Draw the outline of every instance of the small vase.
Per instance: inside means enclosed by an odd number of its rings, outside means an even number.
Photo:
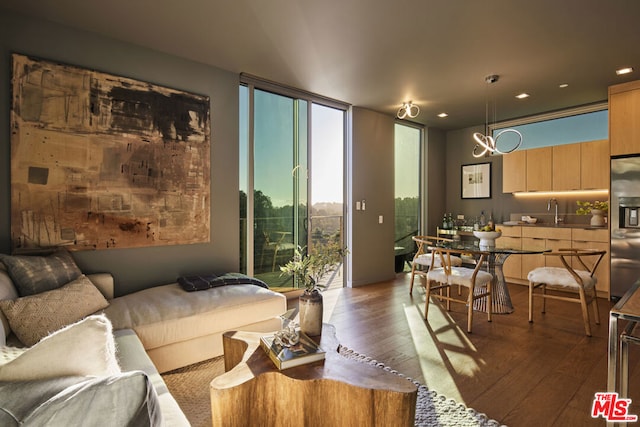
[[[321,336],[323,320],[323,298],[318,289],[309,290],[307,288],[299,298],[299,308],[300,330],[310,336]]]
[[[592,217],[590,223],[591,226],[603,226],[605,225],[604,212],[605,211],[594,209],[591,210]]]

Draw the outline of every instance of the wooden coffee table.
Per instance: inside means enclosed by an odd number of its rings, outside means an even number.
[[[320,345],[326,352],[325,360],[311,363],[279,371],[260,346],[260,338],[264,333],[231,331],[223,335],[224,356],[226,372],[213,380],[210,385],[213,426],[282,425],[327,426],[353,426],[357,425],[378,426],[413,426],[414,422],[417,393],[417,387],[406,379],[376,367],[341,356],[338,352],[340,346],[333,325],[324,324],[321,337],[311,337],[320,340]]]

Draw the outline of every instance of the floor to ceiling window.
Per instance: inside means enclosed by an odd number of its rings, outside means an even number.
[[[271,84],[262,87],[250,78],[240,88],[240,255],[242,271],[264,280],[272,287],[291,288],[296,286],[289,277],[280,274],[280,267],[292,258],[295,248],[299,246],[310,251],[314,245],[343,244],[343,210],[344,164],[343,160],[346,106],[327,105],[316,101],[313,96],[288,89],[279,90]],[[342,275],[333,275],[330,279],[342,286]]]
[[[397,273],[408,267],[408,263],[404,262],[410,258],[415,246],[411,236],[420,234],[421,200],[421,155],[422,129],[411,125],[396,123],[394,135],[395,193],[395,237],[396,269]]]

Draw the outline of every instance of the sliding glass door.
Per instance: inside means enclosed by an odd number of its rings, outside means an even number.
[[[394,140],[395,166],[395,240],[396,272],[400,272],[410,267],[407,262],[416,248],[411,236],[420,235],[421,201],[421,190],[420,186],[421,178],[421,161],[422,129],[417,127],[404,124],[396,123]]]
[[[240,166],[241,266],[244,271],[267,282],[271,287],[292,288],[296,286],[292,279],[280,274],[280,267],[292,258],[295,248],[299,247],[310,250],[315,245],[343,242],[342,224],[343,192],[344,111],[316,104],[311,100],[242,85],[240,89]],[[333,278],[342,287],[341,275]],[[309,203],[312,194],[318,194],[312,199],[315,203]]]
[[[312,104],[311,166],[310,171],[311,187],[310,198],[309,247],[312,251],[324,246],[337,251],[344,247],[344,139],[344,111],[318,104]],[[321,285],[330,287],[343,287],[343,266],[341,265],[335,271],[323,278]]]

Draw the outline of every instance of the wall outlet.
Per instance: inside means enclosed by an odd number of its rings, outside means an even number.
[[[384,218],[383,220],[383,215],[379,215],[379,219],[378,220],[379,224],[383,224]]]

